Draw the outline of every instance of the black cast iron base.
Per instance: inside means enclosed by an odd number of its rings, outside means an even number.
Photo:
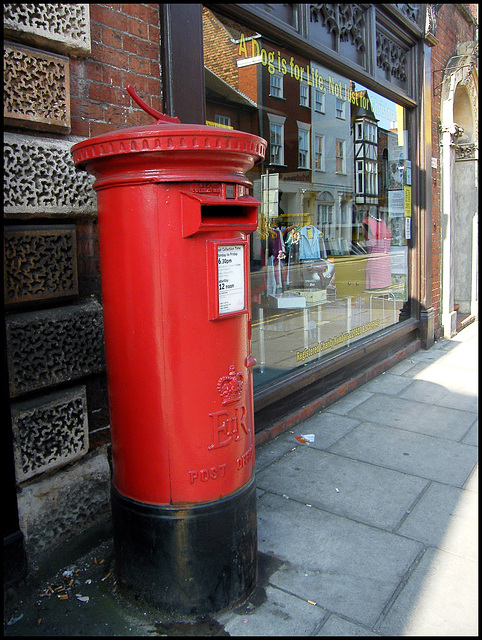
[[[245,599],[255,587],[257,576],[257,528],[255,483],[253,478],[249,483],[233,494],[212,502],[186,506],[154,505],[141,503],[122,496],[113,486],[111,494],[114,534],[116,572],[121,588],[130,588],[134,593],[169,614],[203,615],[216,612],[232,606]]]

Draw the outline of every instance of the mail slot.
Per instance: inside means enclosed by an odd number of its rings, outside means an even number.
[[[247,596],[256,584],[257,559],[252,373],[249,262],[249,236],[257,227],[258,201],[249,194],[250,183],[244,173],[264,156],[266,141],[251,134],[208,126],[186,125],[151,110],[128,85],[129,95],[158,120],[153,125],[122,130],[77,143],[72,149],[75,165],[95,175],[98,204],[101,269],[113,460],[112,499],[116,569],[120,585],[168,611],[201,614],[227,608]]]

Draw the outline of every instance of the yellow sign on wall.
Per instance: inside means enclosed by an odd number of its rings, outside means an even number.
[[[404,189],[404,216],[407,217],[411,217],[411,187],[409,186],[405,186]]]

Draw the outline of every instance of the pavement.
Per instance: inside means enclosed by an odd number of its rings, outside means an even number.
[[[11,594],[5,610],[4,636],[126,635],[180,635],[449,636],[478,636],[478,322],[473,322],[450,340],[442,338],[429,350],[414,353],[322,411],[256,449],[259,569],[258,586],[245,602],[231,610],[191,620],[168,620],[157,611],[117,591],[112,539],[108,539],[38,585]]]

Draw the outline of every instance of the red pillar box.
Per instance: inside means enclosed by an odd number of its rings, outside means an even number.
[[[121,583],[165,610],[198,614],[223,609],[247,596],[256,583],[257,549],[254,467],[254,439],[250,336],[249,253],[248,237],[257,227],[258,201],[251,197],[245,172],[264,156],[266,141],[251,134],[207,126],[178,124],[178,120],[161,115],[143,103],[129,85],[128,92],[157,122],[150,126],[127,129],[82,141],[71,148],[76,166],[94,174],[98,203],[102,285],[111,426],[113,469],[112,505],[117,574]]]

